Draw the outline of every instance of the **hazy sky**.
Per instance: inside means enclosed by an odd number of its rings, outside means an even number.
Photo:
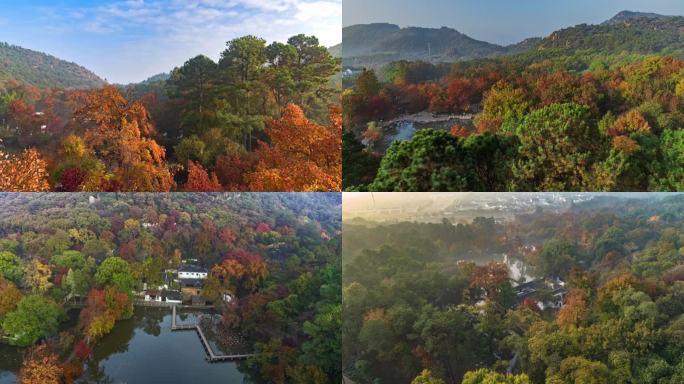
[[[454,28],[477,39],[500,44],[516,43],[528,37],[543,37],[558,29],[583,23],[597,24],[610,18],[620,11],[625,10],[660,13],[670,15],[684,15],[684,0],[419,0],[343,0],[343,26],[375,22],[389,22],[403,26],[440,27],[445,26]]]
[[[159,73],[168,71],[201,53],[217,60],[229,39],[250,34],[272,41],[285,41],[288,37],[300,33],[317,36],[325,46],[341,43],[342,0],[0,0],[0,41],[44,52],[81,65],[113,83],[137,82]]]
[[[582,195],[605,196],[612,196],[624,198],[652,198],[656,197],[661,198],[678,194],[679,193],[653,193],[631,192],[611,193],[607,192],[591,193],[579,193],[575,192],[559,193],[532,193],[528,192],[514,193],[488,192],[490,193],[470,192],[404,192],[400,193],[380,192],[355,192],[355,193],[343,193],[343,211],[349,211],[382,208],[390,208],[405,207],[428,202],[436,206],[451,205],[452,202],[458,200],[467,201],[472,199],[481,200],[508,198],[516,195],[521,196],[542,195],[558,195],[575,196]]]

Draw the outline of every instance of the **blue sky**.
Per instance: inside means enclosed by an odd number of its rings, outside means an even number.
[[[79,0],[0,0],[0,41],[48,53],[63,59],[80,64],[113,83],[137,82],[159,73],[168,71],[199,54],[204,54],[217,60],[227,41],[233,38],[250,34],[272,41],[285,41],[288,37],[300,33],[317,36],[325,46],[330,46],[341,42],[341,28],[342,0]]]
[[[388,22],[404,26],[440,27],[445,26],[454,28],[474,38],[500,44],[509,44],[518,42],[528,37],[545,36],[558,29],[583,23],[596,24],[606,20],[623,10],[650,12],[672,15],[684,15],[684,0],[371,0],[343,0],[343,26],[374,22]]]

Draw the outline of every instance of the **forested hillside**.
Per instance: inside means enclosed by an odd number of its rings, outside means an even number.
[[[615,196],[574,206],[563,212],[547,213],[541,208],[505,223],[479,217],[468,223],[419,223],[367,224],[358,222],[344,224],[343,269],[343,374],[360,384],[383,382],[450,384],[505,383],[509,384],[644,383],[676,384],[684,381],[684,237],[684,198],[678,194],[660,200],[628,199]]]
[[[98,368],[86,365],[95,345],[113,330],[118,321],[133,316],[133,302],[142,300],[143,288],[166,283],[164,276],[185,262],[199,265],[211,271],[201,294],[215,303],[222,319],[218,324],[219,343],[232,332],[241,332],[256,355],[242,367],[257,382],[301,382],[339,383],[341,301],[340,224],[340,194],[183,194],[4,194],[0,195],[0,332],[5,342],[22,347],[37,346],[27,353],[19,377],[52,377],[57,382],[71,382],[85,371]],[[77,324],[64,326],[66,303],[76,297],[84,298],[85,306],[79,313]],[[227,289],[236,297],[228,304],[218,299]]]
[[[682,36],[684,17],[638,17],[605,25],[583,25],[558,31],[546,39],[527,41],[528,51],[494,58],[436,64],[420,61],[397,61],[376,70],[364,70],[347,79],[349,86],[343,94],[344,118],[345,188],[386,191],[679,191],[684,183],[684,174],[680,173],[684,143],[684,40]],[[441,115],[459,120],[449,127],[436,129],[426,123],[404,140],[387,139],[396,134],[397,124],[427,113],[429,120]]]
[[[493,57],[503,54],[507,54],[554,49],[562,49],[567,54],[576,50],[598,50],[604,54],[616,54],[627,52],[647,54],[658,53],[684,57],[684,17],[624,11],[603,23],[598,25],[581,24],[556,31],[545,37],[531,37],[519,43],[503,46],[474,39],[451,28],[400,28],[395,25],[382,23],[350,26],[343,29],[343,46],[342,53],[346,66],[380,65],[401,60],[420,60],[434,62],[451,62],[477,58]]]
[[[14,81],[0,87],[0,151],[7,154],[0,162],[0,190],[19,191],[171,191],[335,191],[341,188],[341,113],[339,105],[339,59],[333,58],[314,36],[296,35],[284,42],[269,43],[255,36],[244,36],[227,42],[218,62],[202,55],[190,59],[167,75],[158,75],[142,83],[116,87],[110,85],[94,90],[45,89]]]
[[[401,28],[395,24],[379,24],[356,25],[343,28],[343,40],[342,53],[346,65],[358,65],[364,63],[380,63],[405,59],[417,59],[439,61],[451,61],[491,56],[506,52],[504,47],[474,39],[453,29],[444,27],[439,29],[413,27]]]
[[[47,54],[0,42],[0,87],[6,83],[14,81],[40,88],[85,89],[102,87],[106,82],[95,74],[79,65],[62,60]]]

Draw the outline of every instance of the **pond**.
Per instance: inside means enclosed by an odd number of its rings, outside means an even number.
[[[244,363],[234,362],[208,363],[205,359],[206,355],[196,332],[192,331],[171,332],[172,315],[170,309],[138,307],[131,319],[117,322],[112,332],[102,338],[94,348],[93,357],[87,364],[84,374],[76,383],[109,383],[114,384],[125,383],[129,384],[142,383],[248,383],[245,373],[240,372],[240,366]],[[22,350],[0,344],[0,384],[16,383],[16,374],[21,364]],[[179,313],[179,323],[195,323],[196,319],[192,314]]]
[[[405,119],[391,122],[384,126],[384,130],[383,137],[375,145],[375,150],[382,153],[386,152],[393,142],[398,140],[402,141],[409,140],[413,137],[418,130],[429,128],[440,130],[450,131],[454,125],[460,125],[465,127],[470,130],[474,130],[472,119],[468,116],[461,116],[435,117],[430,121],[424,117],[413,120],[410,116]]]

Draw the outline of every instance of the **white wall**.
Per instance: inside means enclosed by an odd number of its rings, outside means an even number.
[[[178,272],[178,277],[182,279],[204,279],[208,276],[206,272]]]

